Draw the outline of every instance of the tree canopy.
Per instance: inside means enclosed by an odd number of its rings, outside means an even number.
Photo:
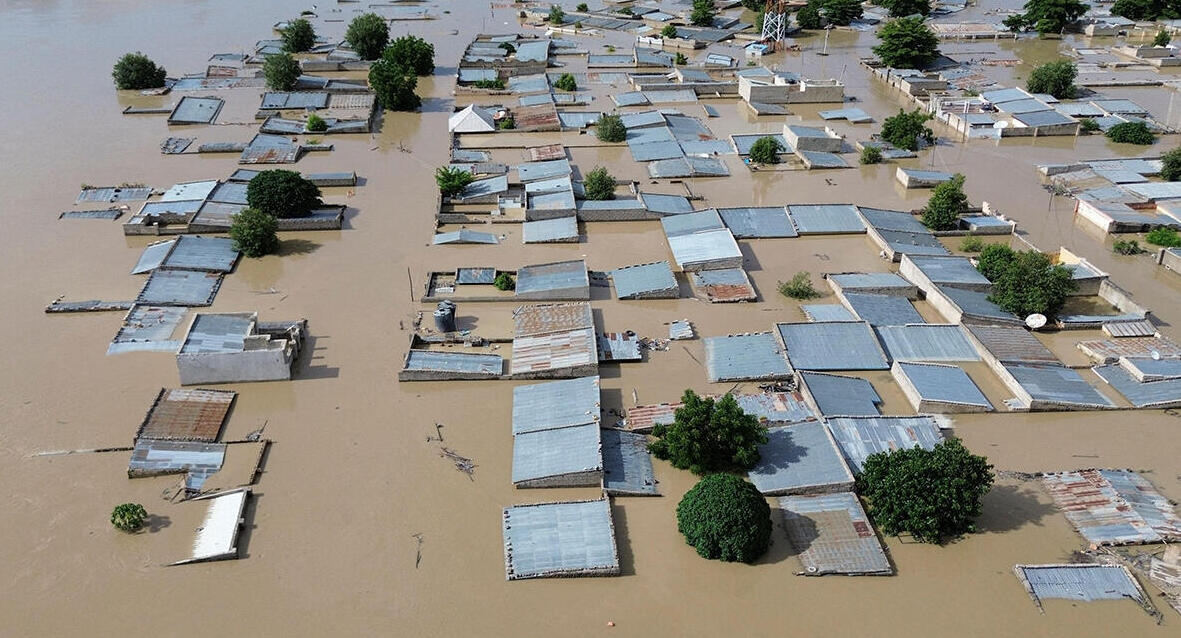
[[[758,447],[767,442],[767,428],[755,417],[744,412],[730,394],[717,400],[701,397],[691,390],[686,390],[682,397],[683,406],[676,410],[673,425],[656,425],[652,434],[658,439],[649,445],[649,450],[659,458],[668,460],[678,469],[688,469],[699,475],[711,472],[742,471],[753,467],[760,458]]]
[[[434,46],[420,37],[406,35],[393,40],[385,49],[382,54],[382,59],[387,60],[408,70],[418,76],[423,76],[432,74],[434,70]]]
[[[661,37],[664,39],[673,39],[677,37],[677,26],[670,24],[666,24],[663,28],[661,32]]]
[[[917,14],[924,16],[928,16],[931,10],[931,5],[929,0],[878,0],[877,4],[888,9],[891,17],[905,17]]]
[[[1023,318],[1036,313],[1052,318],[1060,311],[1070,293],[1078,288],[1071,271],[1062,265],[1054,265],[1047,255],[1033,250],[1019,252],[1001,244],[990,244],[982,250],[978,259],[978,270],[994,284],[988,299],[1002,308]]]
[[[881,42],[871,50],[889,67],[914,69],[922,67],[934,60],[938,54],[938,39],[934,32],[925,24],[922,18],[899,18],[890,21],[878,31],[878,36]]]
[[[1160,176],[1164,181],[1176,181],[1181,180],[1181,146],[1165,153],[1161,158],[1162,164]]]
[[[906,112],[900,108],[898,114],[889,117],[884,120],[880,136],[886,141],[898,148],[913,151],[918,149],[920,140],[929,144],[934,142],[934,132],[924,124],[932,118],[931,114],[923,112],[916,108],[913,112]]]
[[[468,185],[475,180],[471,172],[462,170],[457,167],[447,166],[436,169],[435,178],[441,194],[445,197],[452,197],[463,192]]]
[[[1181,3],[1176,0],[1117,0],[1111,7],[1112,14],[1136,21],[1172,20],[1181,18]]]
[[[1158,47],[1165,47],[1170,44],[1172,38],[1168,31],[1161,29],[1163,30],[1158,31],[1153,40],[1153,46]]]
[[[311,49],[315,43],[315,33],[311,23],[306,19],[300,18],[290,22],[287,28],[282,31],[283,51],[290,53],[296,53],[305,52]]]
[[[412,111],[421,106],[421,98],[414,92],[418,83],[413,71],[402,66],[398,63],[383,57],[371,65],[369,73],[369,83],[382,107],[388,110],[401,111]]]
[[[142,505],[134,503],[125,503],[115,507],[112,512],[110,520],[113,526],[122,531],[127,532],[133,532],[139,530],[144,524],[147,514],[146,510]]]
[[[112,73],[117,89],[124,90],[139,90],[163,87],[166,79],[166,70],[162,67],[158,66],[149,58],[141,52],[125,53],[115,64]]]
[[[939,543],[976,531],[975,520],[982,512],[981,498],[991,489],[994,477],[986,458],[971,454],[957,438],[939,443],[932,451],[918,447],[869,455],[863,465],[863,470],[857,481],[857,492],[868,501],[868,514],[885,534],[909,533],[920,542]]]
[[[553,84],[555,88],[565,91],[572,92],[577,90],[577,82],[573,75],[569,73],[563,73]]]
[[[951,180],[937,184],[922,214],[922,223],[932,230],[940,231],[957,229],[960,215],[967,211],[968,201],[963,191],[964,178],[963,174],[956,174]]]
[[[750,160],[757,163],[766,164],[774,164],[779,163],[780,159],[779,154],[786,149],[780,141],[772,136],[763,136],[754,142],[749,151]]]
[[[263,66],[267,87],[275,91],[290,91],[295,88],[299,77],[302,73],[300,65],[289,53],[280,53],[267,56]]]
[[[387,22],[380,16],[374,13],[365,13],[353,19],[346,30],[345,39],[352,49],[364,60],[375,60],[381,55],[389,41],[389,30]]]
[[[765,553],[769,546],[772,527],[769,505],[754,485],[732,474],[719,473],[706,476],[687,492],[677,506],[678,530],[703,558],[727,561],[753,562]]]
[[[1106,136],[1111,140],[1118,143],[1127,143],[1139,145],[1149,145],[1155,142],[1155,136],[1145,123],[1136,121],[1138,122],[1124,122],[1114,125],[1106,131]]]
[[[304,178],[296,171],[277,169],[261,171],[247,184],[247,202],[250,207],[279,218],[303,217],[310,215],[313,210],[322,204],[320,198],[321,192],[317,186]]]
[[[229,235],[233,242],[234,249],[239,251],[247,257],[255,258],[276,252],[279,246],[279,240],[277,234],[278,223],[275,217],[254,208],[246,208],[235,215],[229,230]]]
[[[1043,35],[1050,33],[1061,33],[1067,24],[1077,21],[1091,7],[1076,0],[1028,0],[1024,6],[1024,13],[1015,14],[1003,20],[1005,26],[1015,31],[1025,29],[1032,29]]]
[[[601,141],[613,143],[623,142],[626,138],[626,130],[620,116],[615,114],[608,114],[600,117],[595,125],[596,135]]]
[[[796,15],[796,21],[798,26],[802,29],[811,30],[820,29],[822,25],[822,21],[817,7],[814,3],[810,3],[799,9]]]
[[[595,168],[587,174],[584,180],[584,197],[588,200],[606,200],[613,199],[615,187],[615,178],[608,172],[606,168],[601,166]]]
[[[690,21],[694,26],[708,26],[712,25],[716,13],[716,9],[712,0],[693,0]]]
[[[1041,65],[1033,70],[1027,82],[1028,92],[1049,94],[1058,99],[1072,99],[1076,97],[1077,91],[1074,81],[1077,76],[1077,69],[1073,62],[1067,59],[1063,59]]]
[[[551,5],[547,18],[548,22],[555,25],[561,25],[565,18],[565,14],[561,7],[557,5]]]
[[[809,0],[810,5],[815,2],[817,7],[829,23],[838,26],[848,26],[852,20],[859,18],[863,15],[863,8],[861,0]]]

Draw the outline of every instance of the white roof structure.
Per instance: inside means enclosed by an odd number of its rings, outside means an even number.
[[[460,133],[492,132],[496,130],[493,115],[486,110],[478,107],[473,104],[450,116],[448,126],[449,132]]]
[[[249,488],[240,488],[235,490],[224,492],[208,498],[208,506],[203,523],[198,529],[193,542],[191,557],[171,563],[175,565],[206,561],[237,558],[237,543],[243,510],[250,492]]]

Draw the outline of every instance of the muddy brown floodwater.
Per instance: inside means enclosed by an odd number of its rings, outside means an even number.
[[[583,256],[596,271],[667,256],[658,223],[591,224],[578,245],[521,247],[516,226],[501,246],[432,247],[435,167],[447,161],[446,126],[458,56],[475,33],[517,31],[516,10],[463,1],[428,7],[442,20],[394,24],[393,32],[421,34],[437,45],[437,75],[421,80],[422,114],[388,114],[375,135],[333,138],[337,150],[300,159],[299,171],[357,171],[365,181],[355,189],[326,189],[326,200],[348,204],[346,230],[284,236],[283,255],[244,261],[225,279],[213,311],[258,311],[263,320],[307,317],[313,338],[294,382],[227,385],[241,393],[223,438],[236,439],[261,426],[272,441],[236,561],[167,568],[193,537],[193,507],[166,502],[175,478],[127,480],[125,453],[33,457],[38,451],[127,445],[159,387],[178,384],[174,358],[163,353],[104,354],[122,313],[45,316],[41,309],[52,299],[129,299],[140,283],[127,273],[149,238],[124,238],[117,222],[56,219],[71,207],[79,184],[146,183],[160,189],[181,181],[225,177],[237,167],[232,157],[161,156],[157,144],[171,133],[159,116],[121,116],[122,106],[170,104],[177,96],[146,98],[113,91],[111,63],[125,51],[143,50],[175,75],[203,70],[211,53],[246,51],[303,6],[278,0],[140,1],[6,0],[0,8],[0,111],[4,114],[0,304],[6,341],[0,380],[0,574],[0,636],[145,635],[374,636],[706,635],[1057,636],[1175,636],[1181,620],[1166,608],[1163,627],[1131,603],[1048,603],[1041,615],[1012,574],[1013,564],[1060,562],[1084,543],[1035,484],[1001,481],[986,499],[980,533],[942,548],[885,538],[898,573],[892,578],[802,578],[779,524],[771,552],[753,566],[700,560],[677,534],[673,508],[694,479],[657,462],[662,498],[617,498],[612,504],[623,572],[618,578],[505,582],[500,509],[516,503],[595,497],[594,490],[517,491],[511,486],[510,382],[396,383],[424,271],[464,265],[515,266]],[[1141,258],[1113,256],[1104,240],[1073,222],[1071,201],[1042,191],[1033,164],[1138,153],[1094,137],[945,143],[904,165],[964,172],[972,201],[989,200],[1046,251],[1063,245],[1095,262],[1160,317],[1164,334],[1179,338],[1181,278]],[[1159,411],[957,416],[956,433],[1001,469],[1028,471],[1105,467],[1138,468],[1169,497],[1181,499],[1181,422]],[[773,321],[803,319],[797,304],[775,294],[775,283],[799,270],[888,270],[868,238],[858,237],[742,242],[760,303],[712,306],[690,299],[621,304],[597,288],[594,305],[601,328],[661,336],[667,321],[688,316],[703,335],[770,329]],[[709,205],[847,202],[891,208],[920,208],[926,195],[898,189],[891,164],[842,171],[751,173],[729,158],[732,177],[690,183]],[[604,408],[673,400],[685,389],[724,391],[705,382],[699,340],[650,354],[647,363],[602,368]],[[874,42],[873,34],[833,32],[827,57],[816,56],[817,37],[803,39],[807,52],[767,61],[815,77],[844,77],[850,94],[879,121],[901,105],[855,63]],[[249,139],[258,89],[232,90],[218,125],[190,129],[202,141]],[[1059,42],[984,42],[945,45],[945,51],[1043,60],[1053,56]],[[624,150],[589,146],[571,151],[581,172],[604,163],[619,177],[648,180]],[[716,135],[779,128],[783,118],[754,118],[731,101],[719,101],[722,117],[706,121]],[[116,534],[106,520],[113,504],[140,501],[155,515],[149,533]],[[460,304],[461,320],[483,333],[504,333],[511,303]],[[1171,89],[1111,91],[1137,100],[1176,126]],[[358,4],[324,2],[316,29],[337,38]],[[474,481],[452,467],[428,438],[442,422],[446,446],[476,461]],[[893,414],[912,411],[884,375],[871,373]],[[967,369],[998,406],[1006,394],[983,367]],[[833,125],[852,140],[866,138],[876,125]],[[1046,340],[1062,356],[1069,356],[1075,334]],[[599,85],[591,109],[608,110],[611,87]],[[620,33],[588,43],[590,49],[628,42]],[[790,118],[816,122],[815,108],[805,106]],[[989,69],[1005,82],[1028,69]],[[1157,154],[1177,144],[1170,136],[1143,153]],[[421,564],[415,567],[416,533],[422,536]],[[584,61],[562,58],[577,72]]]

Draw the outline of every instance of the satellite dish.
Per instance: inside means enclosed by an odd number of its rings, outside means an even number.
[[[1150,357],[1154,360],[1160,360],[1161,356],[1160,352],[1154,349],[1150,353]]]
[[[1043,315],[1039,313],[1035,313],[1028,316],[1025,321],[1026,325],[1031,329],[1037,329],[1045,326],[1047,322],[1047,318]]]
[[[998,121],[993,123],[993,129],[1004,129],[1009,127],[1010,123],[1006,121]]]

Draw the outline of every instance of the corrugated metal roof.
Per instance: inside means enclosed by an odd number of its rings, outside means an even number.
[[[733,335],[704,338],[707,377],[711,382],[726,381],[773,379],[790,378],[791,370],[780,344],[771,333],[755,333],[746,335]]]
[[[751,147],[760,139],[764,137],[770,137],[778,141],[785,152],[792,153],[792,147],[781,133],[770,133],[765,135],[757,134],[732,134],[730,138],[734,145],[736,152],[741,156],[749,155]]]
[[[130,351],[150,350],[155,351],[176,351],[180,346],[180,342],[170,339],[188,309],[181,307],[164,307],[135,305],[129,310],[120,328],[108,349],[108,354]]]
[[[1090,104],[1105,111],[1110,114],[1123,115],[1147,115],[1148,111],[1143,107],[1132,101],[1127,99],[1104,99],[1102,100],[1091,100]]]
[[[458,244],[472,243],[477,244],[499,244],[498,240],[496,236],[490,233],[479,232],[466,229],[462,229],[458,231],[447,232],[435,234],[433,240],[433,245]]]
[[[1005,369],[1034,400],[1080,407],[1114,408],[1115,404],[1089,384],[1074,370],[1060,365],[1004,364]]]
[[[1091,543],[1101,545],[1118,545],[1177,541],[1181,536],[1181,520],[1176,516],[1173,506],[1146,480],[1137,473],[1124,470],[1091,470],[1045,474],[1043,481],[1055,502],[1078,532]]]
[[[717,211],[712,208],[700,211],[689,213],[672,215],[664,217],[660,220],[666,237],[672,237],[690,234],[708,230],[724,229],[726,227]]]
[[[545,62],[549,56],[550,40],[537,40],[520,42],[517,47],[515,57],[518,62]]]
[[[1019,88],[1006,88],[983,92],[980,97],[989,102],[996,104],[1013,101],[1031,99],[1031,94]]]
[[[697,102],[698,100],[695,90],[690,89],[674,89],[670,90],[651,90],[643,91],[645,99],[651,104],[664,104]]]
[[[408,355],[404,369],[411,371],[452,372],[470,374],[484,374],[494,378],[503,374],[504,364],[503,359],[500,355],[473,353],[432,351],[422,350],[411,350]]]
[[[883,289],[906,289],[911,290],[915,289],[914,284],[894,273],[840,273],[826,275],[827,279],[837,285],[841,290],[851,292],[863,291],[868,292]]]
[[[913,262],[916,268],[935,284],[956,287],[964,286],[977,287],[986,287],[990,285],[990,281],[976,269],[967,258],[959,257],[944,257],[920,255],[908,255],[904,258]]]
[[[876,406],[883,401],[870,382],[864,379],[823,373],[800,371],[799,376],[822,416],[875,416],[881,413]]]
[[[768,442],[759,448],[760,460],[748,473],[749,480],[764,494],[769,495],[846,491],[852,488],[854,480],[853,476],[824,425],[816,421],[768,429]]]
[[[667,261],[625,267],[610,271],[611,278],[615,288],[617,298],[624,299],[657,295],[663,293],[673,297],[679,295],[679,287]]]
[[[455,283],[460,284],[485,285],[492,285],[497,277],[497,269],[490,267],[467,267],[467,268],[457,268]]]
[[[558,111],[558,115],[559,121],[564,128],[579,129],[585,128],[596,123],[603,113],[599,112],[565,111]]]
[[[865,370],[888,369],[889,363],[869,324],[862,322],[807,322],[803,323],[777,323],[776,327],[786,347],[788,358],[794,368],[804,370]]]
[[[579,236],[577,220],[574,216],[523,222],[522,227],[523,243],[534,243],[557,242],[573,240],[577,240]]]
[[[724,229],[707,230],[690,234],[668,237],[668,242],[675,261],[681,269],[701,265],[706,265],[735,260],[741,261],[742,255],[737,243],[729,230]]]
[[[679,140],[678,142],[684,154],[688,156],[710,157],[716,155],[732,154],[734,152],[732,147],[728,142],[721,140]]]
[[[1089,564],[1072,565],[1017,565],[1015,571],[1040,607],[1040,599],[1061,599],[1083,601],[1132,599],[1143,605],[1147,603],[1142,592],[1126,567],[1119,565]]]
[[[960,326],[947,324],[930,324],[928,325],[884,326],[876,328],[876,332],[890,358],[896,361],[908,360],[913,361],[979,361],[979,355],[964,335]]]
[[[518,271],[515,292],[515,296],[538,295],[548,293],[581,294],[583,290],[589,287],[589,273],[585,263],[582,259],[544,264],[523,266]]]
[[[528,182],[542,180],[571,175],[572,173],[570,162],[566,158],[541,162],[532,162],[521,164],[515,167],[522,182]]]
[[[213,122],[219,113],[224,102],[220,98],[184,96],[176,105],[168,117],[168,124],[208,124]]]
[[[743,411],[759,419],[761,423],[778,424],[792,424],[815,420],[816,416],[803,400],[800,393],[796,392],[766,392],[750,394],[737,394],[733,395],[736,401]]]
[[[720,303],[742,301],[752,301],[758,298],[746,272],[741,268],[728,268],[693,272],[689,273],[691,283],[698,294],[705,297],[709,302]]]
[[[135,439],[212,442],[217,440],[237,393],[232,391],[214,390],[161,389],[136,433]]]
[[[285,136],[262,133],[258,133],[241,153],[239,160],[239,164],[263,164],[292,163],[296,161],[300,154],[302,147]]]
[[[197,529],[190,555],[173,563],[173,565],[211,560],[237,558],[237,548],[236,544],[242,523],[242,515],[249,492],[248,487],[223,493],[209,499],[208,506],[203,521]]]
[[[687,213],[693,211],[693,205],[686,197],[679,195],[673,195],[653,193],[640,193],[639,196],[645,208],[651,212],[669,214]]]
[[[860,233],[865,232],[865,226],[858,212],[857,207],[850,205],[788,205],[789,214],[796,228],[800,234],[819,234]]]
[[[1042,101],[1030,98],[1030,99],[1008,101],[997,105],[997,109],[1002,112],[1016,115],[1025,114],[1030,114],[1038,112],[1046,112],[1053,113],[1059,117],[1066,117],[1048,110],[1051,108]]]
[[[794,237],[798,235],[788,215],[785,207],[759,207],[725,208],[716,209],[725,224],[737,238],[761,238]]]
[[[509,76],[507,86],[508,90],[514,93],[544,93],[549,92],[550,88],[548,80],[544,74],[535,74],[531,75]]]
[[[1167,338],[1155,337],[1128,337],[1111,340],[1093,340],[1078,342],[1078,346],[1085,354],[1101,363],[1106,363],[1115,361],[1122,357],[1152,357],[1154,353],[1163,358],[1168,358],[1181,356],[1181,346]]]
[[[1138,195],[1152,200],[1171,199],[1181,198],[1181,182],[1147,182],[1140,184],[1128,184],[1123,186],[1124,189]]]
[[[838,154],[829,152],[796,149],[796,153],[803,161],[806,168],[811,169],[825,169],[848,168],[849,164]]]
[[[598,574],[616,574],[620,571],[609,502],[606,498],[595,501],[521,505],[505,508],[503,512],[503,540],[505,551],[506,578],[510,580],[554,576]]]
[[[322,109],[327,108],[329,99],[328,93],[322,92],[312,92],[303,91],[299,92],[264,92],[259,109],[265,110],[298,109]]]
[[[842,296],[859,320],[865,321],[874,326],[890,326],[925,323],[923,319],[908,299],[901,296],[864,293],[843,292]]]
[[[197,314],[186,336],[184,344],[180,352],[185,353],[210,353],[239,352],[243,350],[245,337],[252,333],[255,320],[252,314]]]
[[[801,309],[810,321],[819,322],[848,321],[855,321],[857,320],[849,310],[842,305],[838,304],[807,304],[801,305]]]
[[[856,495],[851,492],[839,492],[832,494],[805,496],[788,496],[779,498],[779,508],[783,513],[785,531],[801,562],[807,575],[842,574],[852,575],[892,573],[892,567]]]
[[[124,212],[119,209],[91,209],[93,210],[66,211],[59,214],[59,219],[100,219],[117,220]]]
[[[224,462],[226,447],[225,443],[209,443],[185,441],[171,441],[140,439],[136,442],[129,461],[128,475],[132,477],[150,476],[185,473],[185,489],[193,491],[200,490],[208,477],[220,470]]]
[[[650,432],[655,425],[662,424],[666,425],[674,423],[675,417],[675,410],[681,407],[682,403],[666,403],[650,405],[639,405],[627,410],[625,424],[628,430],[639,432]]]
[[[597,335],[597,347],[598,357],[600,362],[612,361],[616,362],[633,361],[642,361],[642,356],[639,337],[635,334],[619,333],[601,333]]]
[[[636,113],[624,113],[620,115],[623,125],[628,129],[640,128],[652,126],[664,125],[666,122],[664,115],[657,111],[645,111]]]
[[[911,362],[898,362],[895,368],[895,376],[903,376],[915,389],[921,401],[928,401],[969,406],[977,406],[991,410],[991,404],[964,370],[956,366]]]
[[[656,481],[646,439],[642,434],[611,429],[602,429],[601,433],[604,489],[610,495],[657,495]]]
[[[172,214],[186,214],[195,212],[205,204],[210,203],[198,198],[194,200],[176,201],[153,201],[147,202],[141,206],[137,216],[145,216],[171,213]]]
[[[525,481],[530,481],[578,473],[601,471],[602,463],[599,425],[593,423],[584,425],[547,430],[541,430],[514,435],[512,471],[512,482],[516,484]]]
[[[161,264],[164,268],[228,273],[232,271],[240,253],[234,249],[234,241],[228,238],[184,235],[177,237],[175,245]]]
[[[153,270],[161,265],[171,249],[176,242],[176,239],[171,239],[150,244],[145,248],[130,274],[142,274]]]
[[[217,180],[203,180],[197,181],[173,184],[157,201],[167,202],[197,200],[204,200],[215,190],[218,185]]]
[[[594,327],[593,314],[589,303],[580,302],[564,304],[543,304],[523,306],[513,311],[514,327],[514,336],[532,336]]]
[[[1034,334],[1022,327],[1014,326],[967,324],[962,326],[995,357],[1001,362],[1057,364],[1059,360]]]
[[[207,306],[211,304],[221,283],[222,277],[221,273],[210,273],[156,268],[148,277],[136,300],[138,304],[188,306]]]
[[[597,341],[593,328],[584,328],[532,336],[518,336],[514,338],[512,357],[510,364],[511,374],[517,374],[556,370],[597,364]]]
[[[598,375],[515,387],[513,391],[512,418],[512,431],[514,435],[528,432],[589,424],[598,424],[600,420],[600,381]]]
[[[916,447],[932,450],[943,438],[933,417],[924,415],[911,417],[893,416],[867,416],[831,417],[827,419],[829,429],[854,473],[860,473],[866,459],[872,454]]]
[[[648,163],[648,172],[650,177],[657,179],[693,177],[714,177],[727,176],[731,173],[721,159],[710,157],[681,157],[656,161]]]
[[[628,92],[618,93],[611,96],[616,105],[620,107],[639,106],[650,104],[642,92],[638,91]],[[592,56],[588,56],[588,67],[591,63],[591,59],[598,57],[622,57],[626,58],[628,56]],[[627,63],[630,67],[630,58]]]
[[[1078,121],[1055,110],[1036,110],[1031,112],[1016,113],[1013,118],[1029,127],[1056,126],[1066,124],[1074,124]]]
[[[990,293],[945,286],[937,286],[938,290],[952,301],[961,311],[964,315],[991,320],[1000,320],[1018,324],[1021,320],[988,299]]]
[[[1121,357],[1119,363],[1122,367],[1132,373],[1136,379],[1143,381],[1155,381],[1181,378],[1181,359],[1173,358],[1154,359],[1150,357]]]
[[[1171,379],[1143,382],[1139,381],[1120,365],[1110,364],[1105,366],[1094,367],[1094,372],[1108,384],[1114,388],[1134,406],[1138,408],[1167,408],[1181,406],[1181,379]]]

